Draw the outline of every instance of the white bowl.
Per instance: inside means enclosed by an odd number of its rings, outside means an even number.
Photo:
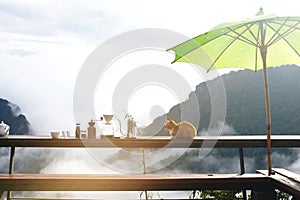
[[[55,131],[51,131],[50,133],[53,139],[54,137],[55,139],[59,137],[60,133],[61,132]]]

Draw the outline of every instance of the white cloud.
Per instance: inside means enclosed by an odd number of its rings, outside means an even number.
[[[298,149],[298,157],[296,161],[292,163],[288,162],[284,162],[288,159],[286,158],[281,159],[283,160],[279,159],[278,158],[278,162],[281,162],[281,165],[283,162],[286,166],[287,164],[287,169],[295,173],[300,174],[300,152]],[[279,157],[278,155],[277,157]],[[272,155],[273,157],[273,154]]]
[[[106,38],[116,30],[120,23],[120,21],[117,16],[104,11],[101,7],[101,3],[96,7],[87,3],[82,4],[82,1],[42,1],[44,2],[36,1],[8,1],[10,2],[0,3],[0,21],[2,32],[16,33],[35,36],[46,36],[57,37],[62,36],[73,37],[77,37],[88,42],[98,42]]]

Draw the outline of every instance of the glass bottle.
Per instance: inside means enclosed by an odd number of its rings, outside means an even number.
[[[80,133],[81,135],[80,130],[80,123],[76,123],[76,126],[75,137],[79,139],[80,137]]]

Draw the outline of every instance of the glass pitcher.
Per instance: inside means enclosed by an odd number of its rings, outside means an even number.
[[[121,124],[120,120],[115,117],[112,115],[105,114],[103,115],[104,121],[102,124],[102,136],[109,137],[119,137],[119,136],[121,132]]]

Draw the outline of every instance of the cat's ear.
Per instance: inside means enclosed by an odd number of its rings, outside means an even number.
[[[169,120],[165,120],[164,126],[167,126],[165,125],[169,124]]]

